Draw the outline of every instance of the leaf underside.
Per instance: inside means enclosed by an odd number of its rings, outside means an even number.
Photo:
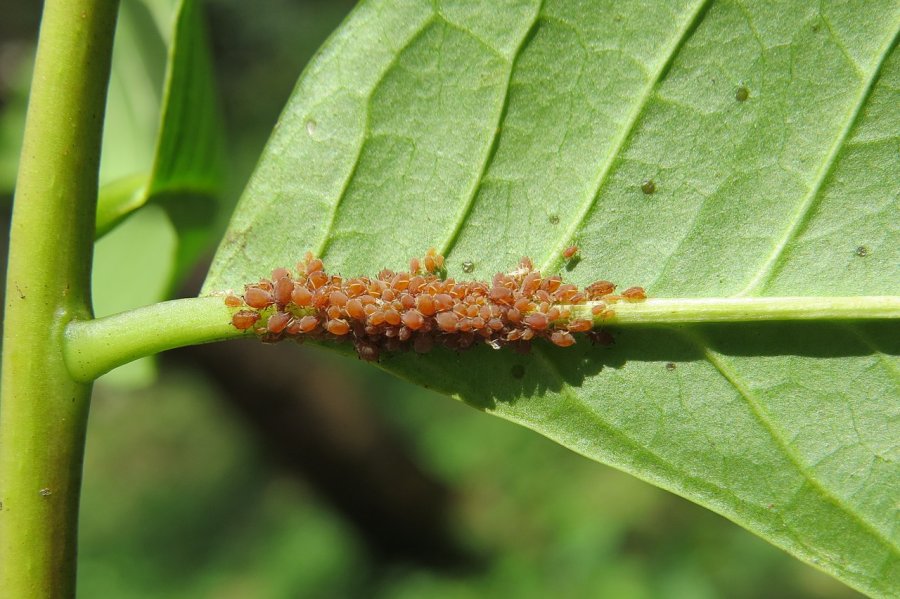
[[[279,266],[293,266],[307,249],[320,254],[329,268],[350,275],[400,267],[432,245],[446,253],[451,277],[466,278],[459,265],[470,260],[479,279],[510,268],[522,255],[581,286],[599,278],[646,287],[654,297],[899,294],[900,53],[895,52],[900,8],[893,0],[848,5],[690,1],[599,2],[447,1],[432,3],[372,0],[359,6],[310,64],[289,101],[236,212],[207,279],[205,291],[239,288]],[[608,463],[710,508],[862,591],[888,596],[900,588],[900,536],[896,498],[900,492],[900,329],[893,323],[848,325],[807,323],[622,330],[609,350],[583,343],[564,350],[540,344],[527,356],[484,348],[456,355],[448,351],[387,357],[385,369],[533,429],[592,459]],[[564,268],[561,251],[576,242],[584,258],[571,270]],[[655,193],[641,190],[652,179]]]

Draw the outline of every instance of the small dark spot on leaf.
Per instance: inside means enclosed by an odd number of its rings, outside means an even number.
[[[523,365],[519,364],[515,364],[511,369],[511,374],[514,378],[519,379],[523,378],[525,374],[525,369]]]
[[[593,345],[599,345],[608,347],[614,345],[615,340],[611,333],[600,328],[599,330],[593,330],[588,332],[587,335]]]
[[[462,268],[465,273],[471,273],[474,271],[475,265],[473,261],[469,260],[462,262]]]
[[[570,272],[579,264],[582,259],[579,253],[571,258],[567,260],[565,265],[565,269]]]
[[[555,225],[559,224],[560,220],[558,215],[554,214],[549,215],[549,220],[550,224]]]
[[[742,85],[737,88],[735,95],[735,99],[739,102],[743,102],[749,98],[750,92],[746,86]]]
[[[674,371],[677,367],[675,363],[671,362],[667,362],[665,366],[666,370],[670,371]]]
[[[861,245],[856,248],[855,253],[857,256],[861,257],[865,257],[869,255],[869,250],[866,246],[862,245]]]
[[[42,488],[39,492],[40,496],[46,497],[51,495],[51,492],[49,488]]]
[[[654,179],[647,179],[642,182],[640,187],[642,192],[647,195],[651,195],[655,193],[656,189],[656,185]]]

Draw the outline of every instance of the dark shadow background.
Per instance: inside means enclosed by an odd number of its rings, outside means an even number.
[[[704,509],[565,450],[535,434],[389,376],[366,363],[294,345],[270,346],[235,342],[182,349],[161,357],[157,381],[141,387],[115,385],[113,379],[97,383],[89,432],[81,526],[80,594],[84,597],[150,598],[155,597],[547,597],[852,597],[854,592]],[[228,139],[229,202],[238,196],[297,77],[312,54],[353,5],[345,0],[208,0],[206,6]],[[0,0],[0,113],[11,109],[23,65],[32,51],[41,4],[15,0]],[[521,378],[523,389],[540,384],[527,375],[527,357],[511,362],[509,376]],[[658,355],[684,360],[677,337],[656,348]],[[8,229],[11,189],[0,189],[4,236]],[[623,351],[588,360],[591,368],[615,366]],[[181,293],[196,291],[202,279],[203,265]],[[567,377],[585,376],[574,358]],[[0,143],[13,143],[8,129],[0,129]]]

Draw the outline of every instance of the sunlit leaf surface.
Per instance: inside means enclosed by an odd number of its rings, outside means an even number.
[[[410,2],[365,1],[330,40],[300,79],[242,200],[206,282],[206,291],[240,287],[279,266],[292,266],[308,249],[320,254],[330,268],[348,275],[401,267],[432,245],[447,253],[450,275],[464,279],[461,263],[471,260],[480,279],[509,268],[525,253],[546,271],[561,271],[576,284],[604,277],[624,285],[643,285],[654,296],[814,295],[899,294],[900,53],[895,52],[900,6],[890,0],[859,3],[629,2]],[[898,516],[900,413],[900,331],[895,324],[860,325],[810,324],[623,330],[610,350],[581,343],[567,350],[541,345],[528,356],[487,349],[389,357],[381,363],[390,371],[540,432],[577,452],[627,471],[709,507],[864,592],[887,596],[900,588]],[[562,250],[576,242],[584,259],[570,272],[563,268]]]

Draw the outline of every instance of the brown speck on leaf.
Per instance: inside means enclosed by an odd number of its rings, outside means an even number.
[[[676,364],[673,362],[667,362],[665,366],[666,370],[670,371],[674,371],[676,368]]]

